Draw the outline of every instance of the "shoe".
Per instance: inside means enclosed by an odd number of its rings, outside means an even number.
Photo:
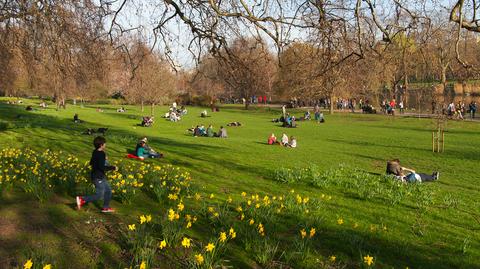
[[[433,175],[434,180],[439,180],[439,172],[434,172]]]
[[[85,203],[86,203],[84,199],[80,196],[76,196],[76,200],[77,208],[79,211]]]
[[[115,210],[111,208],[104,208],[100,211],[103,213],[111,213],[115,212]]]

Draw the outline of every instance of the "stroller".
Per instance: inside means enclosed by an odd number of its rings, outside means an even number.
[[[152,126],[154,122],[153,117],[146,116],[144,117],[143,117],[142,121],[141,126],[146,127],[150,127]]]

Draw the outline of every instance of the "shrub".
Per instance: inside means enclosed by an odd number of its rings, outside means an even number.
[[[0,120],[0,131],[6,131],[8,129],[14,128],[14,126],[11,122],[5,121]]]

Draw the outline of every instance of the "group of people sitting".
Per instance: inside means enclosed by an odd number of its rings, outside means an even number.
[[[157,152],[150,147],[147,143],[147,141],[148,141],[146,137],[144,137],[137,143],[135,151],[135,155],[140,159],[143,160],[146,158],[162,158],[163,156],[163,154]]]
[[[126,112],[126,109],[122,106],[121,108],[117,109],[118,114],[119,113],[123,113]]]
[[[267,142],[269,145],[273,145],[277,144],[286,147],[296,148],[297,146],[297,141],[295,137],[293,136],[290,137],[290,142],[288,136],[284,133],[282,136],[281,141],[278,141],[273,132],[269,137]]]
[[[181,117],[187,114],[187,109],[183,106],[181,106],[178,110],[176,102],[174,102],[171,107],[170,107],[168,112],[166,112],[164,117],[169,120],[173,122],[176,122],[181,120]]]
[[[154,121],[154,117],[152,116],[144,116],[142,119],[141,126],[144,127],[151,127],[153,125]]]
[[[272,122],[280,122],[282,123],[282,127],[294,128],[297,126],[296,122],[297,120],[295,116],[290,116],[290,115],[288,112],[284,117],[283,115],[278,119],[273,119]]]
[[[226,138],[228,137],[226,129],[222,126],[221,126],[219,131],[217,132],[215,132],[212,125],[209,125],[208,128],[204,129],[206,128],[202,125],[198,125],[194,128],[190,130],[193,132],[193,137],[198,137],[202,136],[209,137],[213,137]]]

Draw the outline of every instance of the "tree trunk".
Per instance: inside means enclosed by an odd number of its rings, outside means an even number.
[[[153,103],[151,103],[151,111],[150,114],[152,118],[154,115],[154,110],[155,104]]]
[[[334,113],[334,95],[333,91],[332,91],[329,96],[330,102],[330,104],[329,113],[332,114]]]
[[[141,104],[141,112],[144,112],[144,102],[142,99]]]

